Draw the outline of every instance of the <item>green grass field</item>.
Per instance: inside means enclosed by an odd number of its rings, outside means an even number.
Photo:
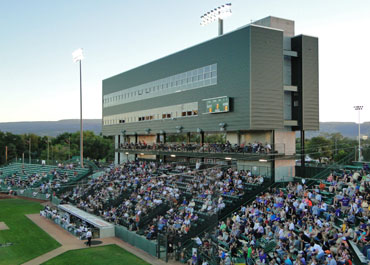
[[[13,243],[13,246],[4,247],[0,247],[0,265],[20,264],[30,260],[50,251],[60,246],[61,245],[24,215],[27,214],[38,213],[42,208],[40,203],[17,199],[5,199],[0,201],[0,221],[5,222],[9,229],[0,231],[0,243]]]
[[[130,253],[116,245],[106,245],[106,246],[87,248],[86,249],[72,250],[66,252],[42,264],[45,265],[63,265],[67,264],[90,265],[97,265],[106,264],[113,265],[117,264],[128,265],[143,265],[150,264]]]

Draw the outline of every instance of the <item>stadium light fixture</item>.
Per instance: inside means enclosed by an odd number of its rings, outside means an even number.
[[[232,160],[232,158],[230,157],[225,157],[225,160]]]
[[[264,163],[269,161],[265,160],[267,159],[259,159],[259,162],[264,162]]]
[[[84,167],[83,162],[83,129],[82,110],[82,76],[81,61],[84,59],[83,52],[82,48],[79,48],[72,53],[73,62],[79,62],[80,82],[80,164],[82,168]]]
[[[140,153],[141,156],[144,156],[144,153]]]
[[[358,106],[354,106],[354,109],[358,111],[358,161],[362,161],[361,156],[361,145],[360,128],[360,113],[363,108],[363,106],[359,106],[358,104]]]
[[[169,155],[174,158],[177,156],[174,154]]]
[[[223,20],[228,17],[232,15],[231,8],[231,3],[227,3],[227,4],[222,5],[208,12],[201,16],[201,21],[200,25],[203,26],[207,25],[217,20],[218,22],[218,34],[219,36],[223,34]]]
[[[129,155],[129,152],[125,152],[126,155]]]

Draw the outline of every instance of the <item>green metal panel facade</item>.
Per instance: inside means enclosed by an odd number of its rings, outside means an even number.
[[[251,113],[251,129],[256,130],[269,130],[284,128],[284,102],[283,79],[283,31],[277,30],[272,30],[262,27],[251,27]]]
[[[191,117],[183,117],[170,120],[157,120],[111,125],[103,125],[103,135],[119,135],[124,129],[129,134],[146,134],[146,130],[150,128],[150,135],[163,131],[167,133],[176,133],[178,125],[182,127],[182,132],[196,132],[198,128],[210,132],[220,132],[220,123],[225,123],[227,131],[276,129],[283,127],[283,31],[251,25],[221,36],[118,75],[103,80],[103,96],[108,94],[201,67],[217,63],[217,84],[205,87],[114,106],[103,109],[103,117],[106,116],[193,102],[198,102],[198,115]],[[211,114],[207,114],[205,99],[226,96],[230,97],[230,112]]]

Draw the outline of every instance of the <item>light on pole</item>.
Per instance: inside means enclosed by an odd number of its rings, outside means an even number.
[[[84,60],[83,53],[83,52],[81,48],[79,48],[72,53],[73,61],[75,62],[79,62],[80,80],[80,163],[81,167],[85,167],[83,165],[83,129],[82,110],[82,77],[81,62],[83,58]]]
[[[31,164],[31,136],[28,141],[27,141],[29,145],[29,164]]]
[[[219,36],[223,34],[223,19],[224,19],[232,14],[231,9],[231,3],[226,3],[228,4],[222,5],[208,12],[201,16],[201,25],[204,26],[217,20],[218,22],[218,34]]]
[[[49,164],[49,136],[47,136],[47,164]]]
[[[359,111],[358,112],[358,161],[361,161],[362,160],[361,155],[361,145],[360,128],[360,113],[363,108],[363,106],[354,106],[355,110]]]
[[[71,158],[71,144],[70,135],[68,140],[69,148],[69,161]]]

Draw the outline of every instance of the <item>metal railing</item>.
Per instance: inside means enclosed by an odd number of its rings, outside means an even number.
[[[121,144],[120,149],[130,151],[156,151],[171,152],[200,153],[223,154],[251,154],[260,155],[277,154],[281,154],[285,153],[285,143],[279,143],[274,146],[270,144],[246,145],[220,144],[192,144],[188,143],[184,144],[178,143],[155,143],[153,144]],[[274,148],[275,146],[275,151],[273,152]]]

